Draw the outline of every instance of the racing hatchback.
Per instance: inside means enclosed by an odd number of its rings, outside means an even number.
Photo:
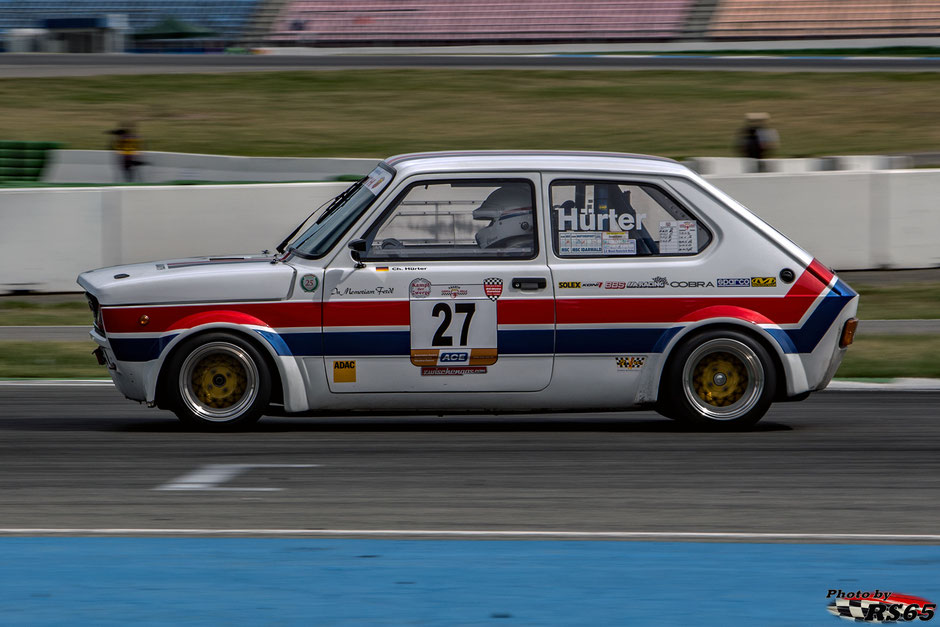
[[[78,278],[93,310],[96,353],[125,397],[172,411],[184,422],[210,429],[247,426],[265,415],[359,412],[511,412],[612,411],[653,408],[672,419],[720,429],[757,423],[773,402],[800,400],[828,385],[854,336],[858,295],[819,261],[693,172],[670,159],[618,153],[497,151],[412,154],[390,157],[307,219],[272,254],[181,259],[84,271]]]

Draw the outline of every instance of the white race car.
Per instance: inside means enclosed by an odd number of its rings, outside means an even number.
[[[748,426],[759,420],[773,401],[799,400],[828,384],[853,338],[858,295],[812,256],[685,167],[668,159],[614,153],[501,151],[412,154],[389,158],[302,224],[278,248],[278,254],[185,259],[105,268],[82,273],[78,278],[92,305],[97,356],[125,397],[170,410],[186,423],[212,428],[246,426],[264,415],[354,411],[467,412],[616,411],[650,407],[673,419],[720,428]]]

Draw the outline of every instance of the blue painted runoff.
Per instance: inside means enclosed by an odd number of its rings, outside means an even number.
[[[698,543],[674,542],[217,538],[0,537],[0,625],[655,625],[846,625],[826,611],[828,590],[889,590],[940,601],[940,546]]]

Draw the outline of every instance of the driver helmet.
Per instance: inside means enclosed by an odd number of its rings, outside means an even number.
[[[475,220],[489,220],[489,223],[478,231],[475,238],[480,248],[489,248],[501,246],[509,246],[532,238],[533,228],[531,191],[527,185],[507,185],[494,190],[472,214]]]

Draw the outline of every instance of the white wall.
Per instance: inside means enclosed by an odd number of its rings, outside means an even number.
[[[366,176],[381,159],[337,158],[293,158],[253,157],[163,152],[142,152],[139,158],[147,163],[134,171],[138,181],[152,183],[187,180],[212,181],[268,181],[272,182],[330,180],[343,175]],[[43,176],[43,181],[51,183],[115,183],[124,181],[116,153],[104,150],[55,150],[50,156],[50,161]]]
[[[338,193],[349,183],[303,183],[229,186],[152,186],[74,189],[0,189],[0,293],[20,289],[44,291],[76,291],[75,276],[84,270],[108,265],[191,256],[257,252],[275,247],[300,221],[321,204]],[[940,263],[940,170],[902,170],[871,172],[825,172],[706,177],[828,265],[840,269],[933,267]]]
[[[869,268],[877,266],[872,255],[872,173],[844,172],[815,172],[799,174],[756,174],[732,176],[707,176],[710,182],[737,200],[828,266],[843,269]],[[934,183],[940,187],[940,173]]]
[[[324,202],[341,192],[350,183],[311,183],[301,184],[177,187],[123,187],[109,188],[0,190],[0,293],[23,289],[52,292],[79,290],[74,280],[81,271],[103,266],[180,257],[239,253],[254,253],[274,248],[296,225]]]

